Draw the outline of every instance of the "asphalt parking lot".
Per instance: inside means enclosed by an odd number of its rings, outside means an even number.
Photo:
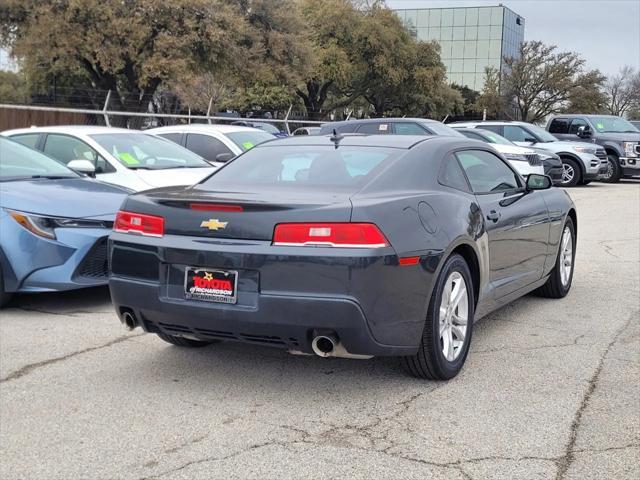
[[[196,350],[175,348],[150,335],[125,332],[112,310],[107,289],[35,296],[19,296],[0,316],[0,478],[21,479],[360,478],[507,478],[530,479],[640,478],[640,182],[629,181],[616,185],[595,184],[570,191],[578,207],[578,246],[573,288],[567,299],[552,301],[528,295],[476,324],[470,356],[460,376],[445,384],[409,378],[392,358],[363,361],[291,356],[277,349],[227,343]]]

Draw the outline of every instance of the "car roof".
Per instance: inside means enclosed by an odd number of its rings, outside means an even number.
[[[403,122],[407,122],[436,123],[442,123],[434,119],[418,118],[396,117],[386,117],[384,118],[356,119],[351,120],[347,120],[327,123],[322,125],[322,127],[330,127],[336,125],[370,123],[375,123]]]
[[[605,117],[612,118],[621,118],[621,117],[614,115],[602,114],[604,115],[592,114],[556,114],[551,116],[552,118],[573,117],[578,117],[597,118],[601,118]]]
[[[226,133],[241,132],[260,132],[264,133],[265,131],[261,129],[238,125],[220,124],[207,124],[195,123],[193,124],[173,125],[171,126],[159,127],[146,130],[146,132],[152,133],[173,132],[177,131],[192,132],[216,132],[224,134]]]
[[[63,125],[61,126],[52,126],[34,127],[9,130],[2,132],[5,135],[9,135],[31,133],[62,133],[82,135],[87,135],[103,133],[141,133],[143,131],[120,128],[101,126],[69,125]]]
[[[448,137],[428,135],[373,135],[351,134],[342,134],[339,143],[340,146],[349,146],[382,147],[409,149],[417,144],[433,138],[448,138]],[[255,148],[287,146],[327,146],[334,145],[330,135],[315,135],[311,136],[291,136],[259,144]]]

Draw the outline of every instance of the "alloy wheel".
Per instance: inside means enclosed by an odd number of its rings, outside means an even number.
[[[565,226],[561,240],[560,263],[560,277],[563,287],[567,286],[570,278],[573,265],[573,245],[571,232],[568,226]]]
[[[454,271],[448,276],[443,289],[439,313],[439,332],[442,351],[445,358],[450,362],[456,360],[462,351],[466,336],[469,312],[468,297],[466,283],[462,275],[458,272]]]
[[[574,169],[571,165],[564,163],[563,162],[562,182],[563,184],[567,184],[571,182],[574,178],[575,174],[575,170]]]

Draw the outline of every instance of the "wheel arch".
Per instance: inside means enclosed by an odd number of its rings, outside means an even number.
[[[469,268],[472,277],[474,296],[474,306],[477,306],[480,289],[480,266],[477,254],[474,248],[470,245],[466,243],[461,243],[453,249],[447,257],[448,258],[454,254],[458,254],[463,257]]]
[[[581,178],[583,178],[586,172],[586,169],[583,161],[577,156],[571,153],[567,152],[560,152],[556,154],[562,159],[570,159],[574,161],[578,164],[580,171]]]
[[[577,239],[578,228],[577,215],[577,214],[576,210],[574,208],[570,208],[567,214],[567,217],[571,218],[573,223],[574,229],[574,233]]]

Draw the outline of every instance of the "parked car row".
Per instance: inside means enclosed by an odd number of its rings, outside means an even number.
[[[176,346],[197,347],[227,339],[282,347],[292,352],[329,357],[366,358],[377,355],[401,356],[408,371],[421,378],[450,379],[460,371],[468,354],[474,321],[531,290],[550,298],[563,298],[572,286],[578,214],[567,192],[551,186],[584,184],[606,173],[611,163],[605,143],[559,140],[545,130],[523,122],[470,122],[449,124],[414,118],[348,120],[300,130],[285,139],[246,125],[182,125],[138,131],[101,127],[46,127],[6,131],[0,139],[0,303],[13,292],[55,291],[109,283],[116,311],[125,328],[141,328]],[[620,165],[628,168],[634,158],[624,138]],[[611,128],[605,121],[593,120],[600,134]]]

